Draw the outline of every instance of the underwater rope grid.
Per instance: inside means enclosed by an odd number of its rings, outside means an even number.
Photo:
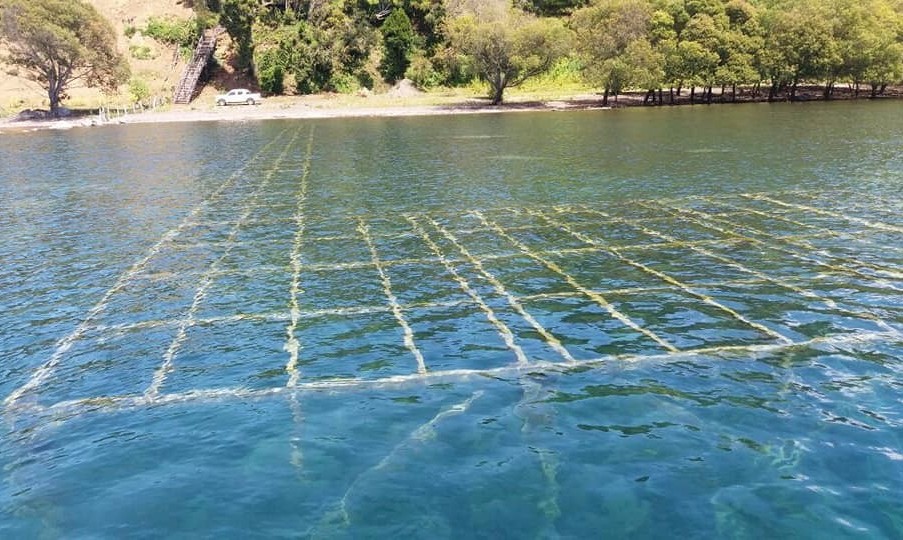
[[[679,281],[673,277],[627,257],[622,254],[615,248],[607,248],[607,251],[625,263],[676,287],[681,290],[722,311],[744,324],[753,328],[766,335],[786,343],[792,343],[791,339],[760,324],[750,321],[732,309],[720,303],[708,295],[697,291],[691,287]],[[575,231],[567,225],[550,218],[538,210],[535,214],[545,219],[551,224],[570,234],[576,238],[590,245],[603,245],[581,233]]]
[[[149,262],[180,234],[194,223],[194,218],[215,200],[219,198],[227,188],[236,182],[252,163],[256,162],[287,130],[286,128],[265,144],[238,169],[223,182],[208,196],[192,209],[178,225],[164,233],[161,237],[146,253],[144,257],[133,263],[131,267],[119,276],[113,286],[107,291],[72,332],[58,341],[55,350],[47,361],[38,368],[27,382],[12,392],[4,401],[4,405],[12,406],[27,393],[37,388],[51,377],[56,367],[69,349],[91,329],[91,322],[104,312],[113,296],[124,288],[137,276],[142,272]]]
[[[519,299],[509,292],[502,282],[496,277],[486,270],[481,260],[474,257],[458,240],[452,233],[443,227],[432,218],[428,218],[432,226],[458,249],[461,253],[480,274],[485,279],[493,286],[495,292],[505,298],[516,313],[525,319],[553,350],[557,351],[568,363],[576,361],[559,340],[540,324],[524,307]]]
[[[508,326],[499,320],[494,312],[477,292],[473,290],[468,281],[458,273],[454,266],[446,259],[441,249],[432,239],[415,218],[408,216],[407,218],[417,232],[437,256],[460,287],[484,313],[491,324],[496,328],[507,347],[513,351],[519,365],[526,365],[530,362],[523,350],[515,341],[515,337]]]
[[[697,246],[684,246],[689,249],[700,254],[724,263],[745,273],[755,276],[757,280],[751,280],[751,283],[758,282],[766,282],[775,284],[793,291],[800,294],[820,301],[832,308],[837,308],[836,304],[833,300],[824,298],[812,292],[794,285],[786,279],[780,279],[774,278],[756,270],[750,268],[735,260]],[[649,235],[665,239],[674,239],[670,235],[648,228],[648,227],[625,220],[626,223]],[[592,213],[602,213],[587,209],[586,211]]]
[[[358,230],[370,250],[373,262],[379,274],[385,295],[386,296],[395,318],[403,330],[404,336],[404,344],[413,355],[417,363],[417,370],[418,374],[425,374],[427,371],[423,355],[414,342],[413,332],[403,314],[401,306],[391,287],[391,281],[380,259],[372,238],[369,233],[369,227],[362,218],[358,218]]]
[[[756,270],[751,269],[740,263],[728,257],[723,256],[705,249],[693,246],[688,248],[708,257],[718,260],[735,268],[745,273],[755,276],[763,281],[772,283],[792,291],[803,296],[820,301],[828,307],[844,314],[856,317],[864,317],[877,323],[887,331],[896,332],[896,329],[891,326],[884,320],[868,311],[853,311],[838,305],[834,300],[823,297],[811,291],[794,285],[786,280],[774,278]],[[652,230],[647,229],[649,234],[667,236]]]
[[[264,322],[283,322],[291,320],[291,314],[281,310],[269,312],[243,313],[212,317],[196,318],[195,325],[212,325],[245,321]],[[299,320],[314,319],[329,316],[363,315],[381,313],[391,313],[391,307],[384,304],[366,306],[302,310],[298,314]],[[517,307],[521,302],[560,298],[584,298],[583,292],[575,291],[541,293],[513,296],[492,274],[486,273],[483,277],[491,283],[495,282],[502,286],[501,296],[510,297],[509,304],[513,300],[512,307],[529,322],[532,317],[525,311],[521,314]],[[138,322],[90,326],[90,330],[102,332],[126,332],[138,330],[173,327],[183,324],[184,318],[152,320]],[[734,286],[755,285],[767,283],[785,283],[788,288],[792,287],[793,278],[777,281],[772,279],[744,278],[697,283],[697,287],[704,288],[719,286]],[[604,295],[630,295],[656,293],[671,291],[673,287],[664,284],[659,286],[615,289],[593,289],[596,293]],[[470,299],[450,300],[401,304],[402,310],[460,307],[471,303]],[[538,322],[534,329],[542,334],[544,330]],[[814,299],[819,297],[810,292],[807,296]],[[562,348],[559,352],[564,356],[566,351]],[[829,299],[824,299],[825,302],[834,302]]]
[[[569,285],[576,289],[595,302],[615,318],[630,328],[645,335],[670,352],[679,352],[677,348],[660,337],[650,330],[640,326],[627,316],[618,310],[600,294],[596,293],[582,285],[553,262],[537,254],[524,244],[508,234],[500,225],[486,219],[482,212],[478,211],[473,214],[480,218],[487,228],[493,230],[517,247],[525,254],[544,265],[553,272],[562,276]]]
[[[741,196],[746,198],[768,202],[781,206],[794,208],[817,214],[843,219],[863,225],[875,229],[892,232],[903,233],[903,227],[899,227],[881,222],[869,220],[853,216],[849,216],[842,213],[830,211],[809,206],[785,202],[760,194],[742,194]]]
[[[153,380],[145,392],[151,399],[159,394],[167,376],[174,368],[174,361],[182,345],[187,337],[188,330],[196,324],[196,314],[214,280],[211,272],[203,276],[194,296],[193,301],[175,336],[164,354],[163,361],[154,374]],[[298,135],[296,131],[272,167],[267,172],[252,194],[249,203],[242,209],[242,213],[235,222],[224,243],[225,247],[220,257],[212,262],[209,267],[213,272],[227,258],[236,244],[235,239],[252,212],[252,205],[271,181]]]
[[[577,361],[553,333],[538,322],[523,304],[527,301],[561,298],[589,298],[626,326],[646,336],[664,348],[666,353],[613,353],[578,362],[580,366],[595,367],[610,362],[665,361],[711,355],[718,357],[751,356],[819,345],[840,346],[889,340],[899,341],[903,335],[896,324],[865,308],[855,311],[809,289],[827,275],[853,275],[868,283],[880,284],[891,290],[900,290],[884,278],[847,267],[858,263],[892,277],[898,274],[888,268],[831,253],[829,248],[811,252],[805,238],[838,238],[842,233],[787,219],[781,214],[735,207],[740,211],[777,219],[815,231],[811,234],[780,236],[729,221],[732,215],[664,205],[661,201],[631,201],[635,205],[669,217],[645,220],[615,215],[584,205],[560,205],[551,209],[507,208],[514,222],[533,216],[535,224],[502,226],[504,209],[470,211],[467,221],[481,225],[473,229],[452,228],[440,223],[435,212],[400,215],[411,232],[374,231],[385,218],[368,223],[366,216],[354,216],[357,235],[308,236],[307,200],[313,138],[311,130],[297,188],[293,219],[279,221],[296,225],[288,263],[289,279],[289,310],[199,318],[200,309],[216,279],[236,273],[252,276],[260,267],[227,271],[219,267],[237,245],[237,234],[250,223],[253,209],[266,209],[258,200],[278,171],[298,131],[258,185],[246,183],[253,191],[236,221],[221,222],[232,227],[226,239],[217,244],[223,251],[203,272],[197,272],[198,284],[188,310],[179,318],[118,324],[94,324],[104,310],[178,234],[197,223],[201,212],[225,193],[244,171],[282,136],[277,136],[188,214],[184,221],[168,232],[112,286],[73,332],[59,341],[50,360],[36,370],[30,379],[4,400],[8,412],[42,412],[64,418],[93,411],[116,410],[160,404],[287,395],[296,396],[296,391],[355,388],[485,376],[517,375],[535,371],[565,371]],[[229,386],[167,393],[161,390],[191,327],[244,321],[284,322],[287,385],[257,389]],[[164,327],[177,330],[145,393],[78,397],[48,404],[20,402],[22,396],[41,387],[77,341],[86,341],[87,332],[117,333]],[[320,380],[304,379],[298,368],[302,320],[334,315],[390,314],[403,331],[403,344],[417,361],[410,373],[369,377],[359,376]],[[651,295],[679,290],[712,306],[777,341],[744,345],[723,345],[680,350],[609,303],[604,295],[617,294]],[[485,368],[429,370],[405,313],[420,309],[462,306],[477,306],[515,356],[512,363]],[[707,287],[772,284],[824,304],[836,314],[871,321],[882,331],[864,330],[794,341],[702,292]],[[386,304],[301,310],[302,274],[308,270],[341,272],[353,268],[375,268]],[[591,288],[566,272],[550,257],[601,252],[658,280],[660,284],[612,289]],[[748,276],[741,279],[690,280],[691,285],[645,263],[640,254],[628,256],[625,251],[672,248],[683,248],[731,267]],[[468,297],[462,299],[402,304],[393,291],[389,268],[412,263],[441,267],[448,279],[436,281],[436,285],[451,281]],[[487,270],[485,261],[515,261],[526,254],[574,290],[515,296],[500,277]],[[749,243],[829,271],[810,276],[774,276],[755,267],[754,259],[740,261],[726,254],[731,245]],[[519,343],[520,337],[476,289],[479,283],[485,283],[562,358],[553,362],[529,357]],[[369,252],[369,260],[324,264],[303,263],[300,255],[307,244],[326,238],[354,239]],[[598,215],[590,224],[620,223],[655,241],[617,245],[598,238],[567,214]],[[682,240],[656,228],[676,223],[675,218],[718,233],[718,238]],[[468,239],[456,235],[488,233],[497,241],[504,240],[509,247],[499,253],[475,256],[469,248]],[[376,246],[379,239],[417,239],[417,248],[397,259],[382,260]],[[586,246],[538,250],[528,239],[534,233],[572,236]],[[737,197],[711,199],[724,205]],[[124,370],[129,365],[127,353],[121,360]],[[174,279],[161,272],[158,279]],[[300,420],[300,406],[292,412]],[[709,200],[698,197],[680,200]],[[468,266],[475,274],[461,270]]]
[[[678,215],[690,222],[717,232],[777,251],[784,253],[799,260],[838,272],[852,275],[856,277],[871,280],[875,279],[875,277],[852,268],[834,264],[806,255],[801,254],[797,251],[777,245],[768,243],[763,240],[751,237],[743,234],[734,229],[721,227],[718,223],[723,223],[730,227],[745,228],[728,221],[699,211],[685,208],[662,206],[661,209],[674,215]],[[788,243],[786,237],[776,237],[754,230],[752,232],[780,242]],[[898,288],[888,284],[889,287],[899,290]]]
[[[817,232],[819,234],[813,236],[805,235],[776,235],[777,238],[792,240],[818,239],[824,236],[830,238],[839,238],[859,244],[863,244],[878,247],[886,251],[893,251],[899,253],[903,253],[903,247],[878,243],[871,239],[847,232],[835,231],[827,228],[801,222],[787,217],[787,214],[779,213],[771,213],[752,208],[745,208],[723,201],[718,200],[712,202],[735,210],[739,213],[743,213],[752,214],[787,223],[799,227],[807,228]],[[760,234],[767,234],[763,230]],[[748,228],[750,231],[755,229]]]

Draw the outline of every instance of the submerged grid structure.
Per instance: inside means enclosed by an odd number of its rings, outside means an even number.
[[[606,363],[710,357],[749,357],[778,350],[900,339],[903,278],[903,222],[894,208],[875,216],[874,205],[832,207],[821,194],[782,192],[539,207],[498,208],[372,215],[314,212],[311,208],[314,133],[300,130],[275,138],[128,268],[23,385],[5,399],[7,408],[65,412],[289,393],[294,391],[572,368]]]

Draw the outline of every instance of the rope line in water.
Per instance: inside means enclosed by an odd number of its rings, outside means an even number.
[[[422,354],[415,344],[412,330],[405,318],[400,303],[392,290],[391,281],[380,259],[372,238],[369,233],[369,228],[362,218],[358,218],[358,231],[362,236],[370,251],[373,262],[380,276],[384,292],[396,320],[403,330],[404,335],[403,340],[404,344],[413,355],[416,361],[418,374],[424,374],[428,371]]]
[[[27,393],[37,388],[53,375],[56,367],[72,346],[86,334],[91,327],[91,322],[104,312],[113,296],[125,288],[136,276],[140,274],[151,260],[193,223],[195,218],[237,180],[251,164],[257,161],[287,130],[284,130],[263,146],[198,205],[191,209],[186,217],[175,227],[164,233],[161,237],[146,253],[144,257],[133,263],[131,267],[118,277],[116,282],[101,298],[72,332],[58,341],[55,349],[50,358],[35,371],[29,380],[10,394],[3,402],[8,406],[13,405]]]
[[[736,238],[719,238],[685,241],[679,240],[672,242],[644,243],[612,246],[622,251],[643,250],[661,248],[714,245],[718,245],[742,243],[744,240]],[[375,268],[372,259],[337,263],[301,263],[302,270],[316,272],[324,271],[328,272],[364,268]],[[285,268],[281,265],[262,265],[251,270],[231,268],[218,269],[214,272],[214,276],[246,276],[264,272],[279,272]],[[435,256],[386,260],[381,261],[385,268],[408,265],[423,264],[434,264],[440,262]],[[569,248],[535,251],[544,256],[559,256],[599,252],[600,248],[587,246]],[[504,260],[523,256],[516,250],[509,253],[487,254],[481,256],[483,261]],[[787,236],[782,238],[800,240],[815,239],[831,236],[830,233],[821,232],[815,234]],[[541,231],[548,228],[534,226],[516,228],[506,227],[506,231],[520,230],[531,231]],[[217,246],[218,243],[180,244],[184,248]],[[202,276],[206,271],[187,271],[180,273],[180,277]],[[375,239],[398,239],[400,235],[370,235]],[[627,224],[632,224],[641,222],[623,218],[618,218],[610,221]],[[467,263],[466,259],[449,257],[448,259],[452,264]],[[315,244],[320,240],[308,237],[306,244]],[[361,240],[359,236],[342,238],[346,240]],[[407,234],[405,238],[415,238],[414,234]],[[192,224],[210,226],[207,222]],[[459,230],[454,234],[462,234]],[[362,216],[354,216],[355,219]]]
[[[291,320],[291,314],[281,310],[272,312],[244,313],[213,317],[197,318],[195,324],[205,326],[246,321],[265,322],[283,322]],[[298,315],[300,320],[332,316],[361,315],[380,313],[391,313],[391,307],[384,304],[366,306],[312,310],[301,310]],[[100,332],[124,332],[170,327],[177,327],[183,323],[183,318],[155,320],[109,325],[94,325],[89,330]],[[459,299],[455,300],[411,303],[401,305],[403,311],[422,309],[457,307],[470,304],[471,299]],[[598,289],[593,291],[604,295],[615,294],[619,295],[644,294],[671,291],[673,287],[663,285],[656,287],[639,287],[619,289]],[[551,293],[541,293],[512,297],[516,303],[557,298],[581,298],[585,296],[577,290]],[[762,279],[735,279],[701,283],[698,287],[736,286],[755,285],[768,282]],[[495,276],[488,274],[487,281]]]
[[[897,331],[892,326],[882,319],[868,311],[855,312],[838,305],[834,300],[823,297],[813,292],[794,285],[786,280],[772,277],[761,272],[747,267],[740,262],[699,247],[694,246],[689,249],[724,263],[741,271],[757,277],[763,282],[768,282],[790,290],[801,295],[821,302],[830,308],[849,316],[866,318],[875,322],[884,329],[888,331]],[[634,225],[641,228],[647,234],[659,236],[664,238],[670,236],[642,226]]]
[[[313,125],[310,130],[297,198],[295,217],[296,230],[290,255],[290,263],[292,270],[292,279],[290,289],[290,323],[286,329],[287,339],[284,349],[290,354],[285,369],[289,376],[287,386],[293,387],[297,384],[300,374],[297,368],[301,345],[296,335],[297,324],[301,318],[301,311],[298,296],[304,292],[301,286],[301,254],[305,229],[305,208],[307,197],[308,181],[312,157],[314,130]]]
[[[786,343],[792,343],[791,339],[759,323],[751,321],[734,310],[722,304],[710,296],[698,291],[669,275],[627,257],[614,248],[606,248],[606,251],[625,263],[676,287],[677,288],[711,306],[722,311],[742,323],[770,337]],[[603,245],[593,239],[550,217],[540,211],[535,211],[535,215],[541,217],[551,224],[566,232],[576,238],[588,244],[603,247]]]
[[[899,252],[903,252],[903,248],[895,246],[885,245],[880,244],[869,238],[864,238],[862,236],[840,231],[836,231],[823,227],[804,223],[787,217],[787,214],[765,212],[754,208],[747,208],[723,201],[711,201],[714,203],[737,210],[737,213],[749,213],[784,222],[800,227],[808,228],[818,232],[830,238],[839,238],[852,241],[857,243],[880,247],[881,249]],[[820,236],[778,235],[779,238],[799,239],[820,238]],[[756,229],[750,227],[751,230],[760,230]]]
[[[789,280],[774,278],[705,248],[709,245],[725,248],[725,244],[746,242],[765,247],[842,274],[851,274],[872,282],[884,284],[895,290],[901,290],[873,275],[816,258],[739,233],[734,227],[776,242],[809,250],[815,248],[803,239],[850,235],[798,222],[781,215],[737,206],[738,212],[746,212],[780,220],[816,231],[817,234],[776,236],[757,228],[729,222],[730,213],[716,214],[692,209],[653,205],[643,201],[635,201],[639,206],[668,214],[720,233],[724,238],[684,241],[642,225],[644,221],[608,215],[604,212],[588,208],[584,205],[555,207],[558,213],[577,212],[593,213],[614,222],[625,224],[665,242],[622,246],[609,246],[596,241],[587,235],[576,231],[569,224],[553,221],[541,211],[528,209],[511,209],[512,212],[531,214],[544,219],[554,227],[530,225],[502,228],[496,223],[489,221],[479,210],[472,213],[482,224],[481,228],[458,230],[459,235],[484,231],[488,228],[512,243],[517,250],[511,253],[483,256],[483,260],[500,260],[527,255],[563,277],[577,292],[549,293],[516,297],[506,290],[503,284],[485,269],[481,261],[464,248],[454,235],[428,215],[418,215],[430,224],[462,253],[463,258],[452,258],[443,253],[422,227],[415,228],[414,233],[372,234],[363,217],[357,216],[357,231],[363,238],[371,255],[370,261],[329,265],[303,265],[299,256],[292,258],[293,282],[291,292],[295,305],[290,305],[290,313],[256,314],[243,314],[205,319],[197,319],[197,312],[216,276],[225,275],[231,272],[219,269],[219,265],[231,252],[240,228],[254,221],[249,218],[252,210],[268,207],[257,202],[266,182],[270,181],[284,159],[287,151],[298,136],[297,131],[264,180],[256,189],[238,221],[222,221],[234,226],[228,237],[217,244],[226,248],[221,257],[212,263],[204,273],[200,274],[200,284],[185,318],[165,321],[150,321],[121,325],[96,325],[92,323],[107,307],[112,297],[128,286],[130,282],[144,270],[150,260],[161,253],[170,242],[189,227],[207,223],[196,218],[207,207],[224,194],[227,189],[283,135],[281,134],[266,144],[212,193],[189,213],[179,225],[165,233],[145,256],[119,277],[117,281],[72,333],[60,340],[50,359],[37,369],[30,379],[4,400],[6,407],[13,407],[21,397],[37,388],[48,379],[73,345],[90,331],[127,330],[172,326],[177,327],[178,331],[164,357],[164,363],[155,373],[147,397],[152,400],[157,396],[190,327],[203,323],[249,320],[288,320],[286,349],[290,357],[285,369],[289,374],[289,386],[297,385],[300,375],[297,370],[297,350],[292,354],[293,333],[300,319],[335,314],[355,314],[392,312],[405,332],[405,345],[418,359],[418,374],[426,373],[425,361],[414,343],[413,332],[404,318],[403,311],[420,307],[440,307],[466,304],[475,299],[454,302],[400,305],[392,290],[386,268],[392,265],[419,262],[425,264],[441,263],[448,269],[458,263],[468,263],[478,270],[524,319],[540,333],[545,341],[569,362],[575,361],[559,341],[529,315],[523,307],[522,301],[556,297],[587,296],[587,292],[604,300],[603,294],[672,290],[668,287],[658,288],[641,287],[616,291],[596,291],[583,287],[556,265],[544,257],[593,252],[608,252],[628,264],[660,279],[666,283],[704,300],[704,293],[694,290],[707,285],[687,285],[621,253],[626,250],[674,247],[685,247],[703,255],[720,261],[759,279],[717,282],[713,286],[735,283],[772,283],[821,302],[829,307],[847,315],[871,320],[887,331],[900,335],[900,331],[878,316],[867,311],[856,312],[840,307],[832,300],[792,284]],[[350,268],[353,265],[373,267],[378,271],[389,306],[364,306],[324,310],[302,311],[296,295],[303,292],[300,286],[300,272],[304,269],[336,270]],[[374,238],[410,238],[418,235],[432,242],[431,250],[439,257],[415,259],[381,261],[375,249]],[[586,243],[588,247],[541,251],[533,251],[508,233],[517,230],[557,230],[566,232]],[[871,263],[818,251],[830,259],[856,264],[895,276],[903,275]],[[310,167],[313,133],[311,129],[306,158],[302,169],[302,192],[306,194],[306,180]],[[712,299],[709,303],[723,310],[730,310],[732,317],[751,326],[759,324],[748,320],[738,313]],[[763,195],[743,194],[744,198],[782,205],[780,201]],[[725,201],[732,198],[695,197],[691,198],[734,207]],[[834,212],[820,211],[826,215],[858,222],[857,218]],[[295,239],[296,244],[304,230],[304,222],[299,222],[297,215],[292,218],[298,227]],[[881,230],[891,230],[889,224],[862,220]],[[781,206],[809,211],[820,209],[785,203]],[[789,342],[788,338],[760,325],[764,329]],[[528,362],[527,357],[518,355],[519,363]],[[636,325],[633,329],[648,335],[644,329]],[[336,236],[343,239],[360,238],[359,236]],[[513,332],[499,321],[508,331],[513,344]],[[293,247],[293,253],[301,250],[299,245]],[[483,299],[476,295],[480,302],[488,308]],[[462,277],[453,271],[452,276]],[[499,330],[504,340],[504,331]],[[598,303],[599,299],[589,296]]]
[[[562,276],[569,285],[582,293],[608,312],[611,316],[633,330],[643,334],[667,350],[673,353],[680,352],[677,348],[660,337],[650,330],[642,327],[618,310],[601,295],[583,286],[553,262],[534,252],[527,246],[510,235],[500,226],[496,223],[488,220],[480,211],[474,213],[484,224],[488,228],[494,231],[514,245],[526,255],[547,267],[551,271]]]
[[[484,313],[489,321],[496,329],[507,347],[513,351],[519,365],[527,365],[529,361],[522,348],[515,342],[515,338],[510,328],[498,319],[494,311],[470,285],[468,281],[458,273],[454,266],[446,259],[441,249],[433,240],[414,217],[408,216],[407,218],[416,232],[436,255],[461,288]]]
[[[869,269],[895,279],[903,279],[903,273],[885,268],[885,267],[855,258],[843,255],[835,255],[823,249],[818,248],[803,239],[775,235],[750,226],[735,223],[717,218],[709,218],[719,221],[723,221],[744,231],[767,238],[772,241],[793,246],[800,247],[810,252],[815,252],[826,257]],[[833,232],[832,236],[837,237],[842,233]]]
[[[514,311],[524,319],[543,339],[549,346],[569,362],[575,362],[574,358],[554,335],[553,335],[527,311],[520,300],[509,291],[500,280],[485,268],[483,262],[472,255],[458,240],[453,234],[431,218],[426,218],[435,229],[457,248],[464,257],[493,287],[497,294],[505,298]]]
[[[111,411],[199,401],[215,401],[227,399],[255,399],[288,394],[297,391],[314,391],[352,389],[372,387],[387,387],[412,384],[432,384],[440,381],[490,377],[495,378],[546,372],[566,372],[575,366],[571,363],[535,361],[528,366],[512,365],[488,369],[469,369],[441,370],[371,379],[351,378],[301,382],[294,388],[283,386],[262,389],[236,388],[201,389],[169,394],[162,393],[155,396],[141,395],[108,396],[68,400],[48,406],[32,404],[16,404],[7,411],[57,414],[62,419],[97,411]],[[711,357],[755,360],[757,355],[767,355],[789,350],[810,348],[815,346],[836,347],[882,342],[901,343],[899,332],[863,332],[856,334],[846,334],[814,338],[794,343],[774,343],[718,346],[682,350],[675,353],[610,355],[579,362],[580,367],[597,368],[616,362],[628,363],[681,361],[692,358]]]
[[[437,426],[441,421],[451,416],[458,415],[467,411],[475,400],[483,395],[483,391],[476,391],[470,397],[463,401],[441,410],[432,418],[412,431],[408,436],[392,448],[389,453],[385,456],[375,465],[367,469],[355,477],[337,504],[336,510],[326,514],[321,522],[322,525],[335,526],[337,520],[341,526],[348,526],[351,522],[351,517],[348,512],[347,507],[348,501],[356,488],[365,476],[376,472],[384,468],[402,451],[407,447],[430,440],[434,434]]]
[[[889,288],[900,291],[900,289],[875,276],[864,273],[851,267],[834,264],[809,256],[801,254],[797,251],[776,245],[770,244],[759,239],[744,235],[733,229],[726,229],[718,225],[719,221],[729,226],[737,226],[730,222],[691,209],[663,206],[658,209],[675,215],[679,215],[688,221],[722,234],[729,235],[766,248],[786,254],[796,259],[841,273],[850,275],[870,281],[877,281]],[[780,237],[773,237],[776,241]],[[701,216],[696,218],[691,216]]]
[[[903,279],[903,272],[849,256],[835,254],[828,250],[814,245],[809,241],[824,238],[820,236],[807,237],[793,236],[778,236],[750,226],[736,224],[715,218],[715,220],[738,228],[751,234],[760,236],[779,244],[784,244],[791,247],[800,248],[807,254],[819,255],[825,257],[830,261],[835,261],[840,264],[829,263],[810,256],[809,260],[815,264],[864,279],[877,282],[889,288],[899,291],[903,290],[885,280],[884,277],[896,280]],[[762,244],[797,258],[803,257],[800,252],[777,245]],[[865,268],[883,276],[862,272],[857,267]],[[841,233],[834,233],[833,238],[839,237]]]
[[[151,383],[145,392],[151,398],[158,395],[168,375],[174,368],[174,362],[177,355],[187,337],[188,330],[196,324],[196,315],[207,294],[209,289],[215,281],[214,272],[219,266],[230,254],[235,245],[235,239],[253,210],[250,206],[260,195],[278,171],[281,164],[298,135],[296,131],[278,158],[251,195],[249,204],[245,206],[240,216],[235,222],[224,243],[224,251],[208,268],[209,272],[203,276],[194,296],[193,301],[184,319],[178,328],[177,333],[164,354],[162,363],[155,372]]]
[[[822,209],[814,207],[781,201],[762,194],[740,194],[744,198],[768,202],[780,206],[799,209],[813,213],[846,220],[879,230],[892,232],[903,233],[903,228],[885,223],[847,215],[842,213]]]

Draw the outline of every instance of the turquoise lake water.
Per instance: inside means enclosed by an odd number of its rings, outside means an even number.
[[[4,416],[0,453],[0,538],[600,538],[901,538],[903,528],[903,103],[864,103],[759,105],[445,117],[157,125],[3,135],[0,153],[0,387]]]

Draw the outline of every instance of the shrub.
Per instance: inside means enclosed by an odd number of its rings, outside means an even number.
[[[259,71],[258,81],[261,89],[264,93],[272,95],[281,95],[284,91],[284,86],[285,72],[282,66],[278,65],[273,65]]]
[[[432,63],[423,52],[419,51],[411,58],[409,67],[405,73],[405,77],[411,80],[416,87],[422,89],[427,89],[435,87],[439,85],[443,82],[443,76],[434,68]]]
[[[131,57],[138,60],[149,60],[157,57],[150,47],[142,45],[130,45],[129,50]]]
[[[124,30],[124,34],[126,37],[131,38],[138,32],[137,28],[131,25],[128,25]]]
[[[337,92],[343,94],[351,94],[357,91],[360,87],[358,79],[355,76],[345,73],[334,74],[330,81],[330,86]]]
[[[144,35],[148,36],[158,41],[169,44],[186,47],[193,47],[199,35],[194,21],[190,19],[179,19],[172,17],[161,18],[155,17],[148,18],[147,27],[143,31]]]
[[[132,78],[129,82],[129,93],[132,98],[134,103],[141,103],[147,100],[150,96],[150,90],[146,81],[136,78]]]

